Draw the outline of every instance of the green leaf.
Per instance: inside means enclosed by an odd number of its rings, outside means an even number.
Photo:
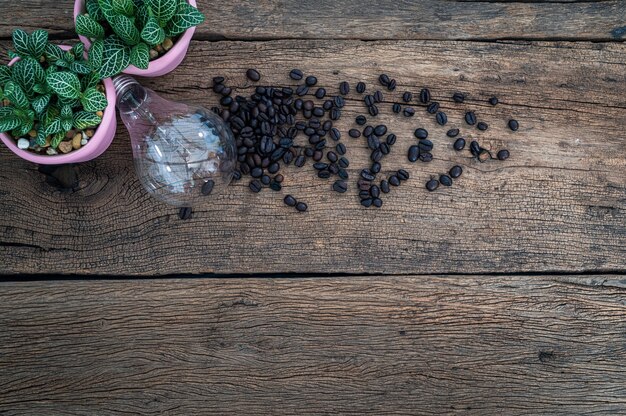
[[[64,106],[65,105],[69,106],[72,108],[80,107],[81,105],[80,99],[74,99],[59,97],[58,101],[60,105]]]
[[[105,20],[105,17],[99,5],[97,0],[87,0],[86,3],[86,8],[87,12],[92,19],[99,22]]]
[[[46,142],[46,138],[47,136],[43,130],[44,129],[40,129],[37,131],[36,144],[40,146],[44,146]]]
[[[92,112],[100,111],[105,109],[108,104],[108,102],[105,95],[94,88],[89,88],[91,89],[86,90],[81,98],[81,103],[85,111]]]
[[[48,42],[48,35],[47,31],[43,30],[35,30],[30,36],[28,40],[28,48],[30,53],[32,57],[38,58],[44,53],[46,46]]]
[[[30,53],[28,46],[29,37],[27,33],[20,29],[15,29],[12,34],[12,38],[14,46],[16,51],[19,56],[28,56]]]
[[[133,21],[129,18],[123,15],[118,15],[113,18],[111,23],[112,29],[119,37],[122,40],[128,45],[131,46],[135,45],[140,42],[140,33],[134,25]]]
[[[85,46],[82,42],[78,42],[72,47],[70,51],[74,56],[77,60],[83,60],[84,58],[84,50]]]
[[[92,45],[88,53],[88,58],[89,64],[93,70],[99,70],[102,65],[103,58],[103,54],[104,42],[101,40],[96,40]]]
[[[91,73],[92,71],[91,67],[86,64],[82,62],[73,62],[70,66],[70,70],[75,73],[82,75],[85,75]]]
[[[49,105],[42,117],[41,120],[43,123],[43,125],[47,125],[51,123],[55,118],[59,116],[60,112],[60,110],[55,105],[51,104],[52,105]]]
[[[130,56],[130,60],[131,64],[140,69],[147,69],[149,65],[149,47],[145,43],[141,42],[132,48]]]
[[[60,117],[63,119],[72,118],[73,114],[72,107],[68,105],[66,105],[61,108]]]
[[[8,81],[5,85],[4,96],[16,107],[21,109],[25,109],[29,108],[29,102],[27,96],[19,85],[13,81]]]
[[[45,83],[36,84],[33,89],[34,92],[40,94],[47,94],[51,92],[51,91],[47,84],[44,82]]]
[[[92,39],[103,39],[105,34],[103,26],[95,20],[90,17],[86,15],[79,15],[76,19],[76,32],[80,35],[82,35]]]
[[[110,23],[113,17],[117,14],[114,10],[113,7],[112,0],[98,0],[98,3],[101,10],[106,20]]]
[[[0,119],[11,115],[14,115],[15,109],[14,107],[4,107],[0,106]]]
[[[61,131],[54,135],[51,141],[51,147],[55,149],[57,148],[60,143],[65,137],[65,133]]]
[[[71,99],[75,99],[80,97],[80,82],[77,76],[70,72],[63,71],[50,74],[47,77],[47,82],[51,89],[61,97]]]
[[[177,12],[167,25],[167,32],[169,36],[174,36],[182,33],[186,30],[190,28],[198,25],[204,21],[204,15],[195,8],[187,3],[180,3],[179,8]]]
[[[0,132],[6,132],[17,128],[22,124],[21,120],[17,117],[16,117],[12,115],[10,116],[0,118]]]
[[[13,137],[19,137],[28,134],[33,127],[33,119],[24,117],[25,118],[20,118],[20,125],[15,129],[14,129],[12,133]]]
[[[100,80],[100,75],[96,72],[92,72],[81,78],[81,86],[83,91],[84,91],[90,88],[96,87]]]
[[[51,44],[47,44],[46,46],[45,53],[48,60],[52,62],[63,59],[65,52],[57,45]]]
[[[142,4],[137,6],[137,11],[135,15],[136,21],[135,20],[136,26],[140,28],[145,27],[150,16],[149,10],[145,4]]]
[[[51,98],[51,94],[43,94],[45,95],[41,95],[36,98],[31,102],[31,106],[35,112],[35,113],[40,114],[42,114],[46,109],[49,103]]]
[[[112,0],[112,7],[116,14],[120,15],[124,15],[130,17],[134,15],[135,9],[134,4],[132,0]]]
[[[118,74],[128,67],[130,63],[130,51],[117,36],[110,36],[105,39],[103,52],[104,56],[104,61],[101,69],[100,70],[100,75],[103,79],[111,77]]]
[[[74,114],[73,119],[73,124],[76,129],[83,130],[89,127],[95,127],[101,123],[101,119],[98,115],[84,111],[81,111]]]
[[[75,57],[73,53],[70,51],[66,51],[64,55],[64,59],[62,59],[68,63],[68,65],[75,61]]]
[[[50,124],[46,125],[45,130],[45,134],[48,135],[55,134],[61,131],[62,131],[61,123],[61,119],[57,117]]]
[[[151,46],[154,46],[160,44],[164,41],[165,37],[165,33],[157,21],[154,17],[149,17],[147,22],[144,27],[141,33],[141,37],[145,42]]]
[[[38,61],[30,57],[27,57],[13,64],[12,79],[22,87],[27,96],[32,96],[33,90],[35,85],[44,81],[45,79],[45,73]]]
[[[11,68],[5,65],[0,65],[0,86],[2,86],[8,81],[11,79],[11,75],[12,71]]]
[[[61,111],[61,123],[62,131],[67,131],[72,129],[73,121],[73,112],[71,107],[69,106],[64,106]]]
[[[145,2],[154,17],[160,22],[164,25],[176,14],[178,7],[178,0],[145,0]]]

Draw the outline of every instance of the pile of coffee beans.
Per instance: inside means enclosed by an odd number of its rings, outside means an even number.
[[[309,163],[320,179],[331,180],[330,190],[340,193],[349,191],[349,175],[347,169],[350,163],[346,155],[346,146],[342,141],[342,134],[333,123],[341,118],[346,98],[353,91],[348,81],[340,81],[336,90],[319,86],[317,77],[294,68],[288,74],[290,79],[297,82],[296,87],[258,85],[250,96],[234,95],[223,76],[213,77],[213,91],[221,96],[219,106],[212,108],[231,128],[235,136],[238,155],[238,164],[234,179],[239,180],[249,176],[248,188],[257,194],[266,188],[277,192],[282,190],[284,177],[280,172],[282,167],[292,164],[300,169]],[[355,118],[356,127],[348,129],[349,138],[363,140],[370,151],[370,166],[363,168],[356,182],[361,203],[365,207],[382,207],[382,196],[409,179],[409,173],[402,169],[378,181],[383,161],[395,145],[397,137],[386,125],[373,123],[367,118],[375,118],[380,114],[385,97],[380,88],[368,94],[365,82],[358,82],[353,90],[362,97],[365,113]],[[392,103],[391,112],[412,118],[416,113],[415,107],[423,107],[427,114],[432,115],[439,126],[447,126],[448,116],[433,99],[429,88],[422,88],[416,96],[408,90],[402,93],[401,102]],[[413,133],[418,142],[410,146],[407,153],[409,161],[427,163],[433,160],[434,143],[429,139],[429,131],[419,126]],[[426,181],[426,189],[430,191],[449,186],[462,175],[463,169],[459,166],[454,166],[447,172]],[[476,141],[472,140],[469,147],[470,153],[480,161],[509,159],[509,150],[500,149],[495,158]],[[490,126],[480,119],[474,111],[467,111],[463,117],[468,127],[484,131]],[[455,138],[453,149],[460,152],[466,148],[466,141],[459,128],[447,129],[446,137]],[[397,81],[386,74],[378,76],[379,84],[390,93],[396,91]],[[288,194],[284,199],[284,203],[300,212],[307,211],[308,205]],[[260,83],[262,76],[257,69],[247,69],[246,78],[253,83]],[[454,103],[465,103],[466,95],[461,92],[454,92],[451,98]],[[519,130],[519,123],[511,118],[507,126],[513,131]],[[498,104],[498,97],[491,97],[487,102],[494,106]],[[181,211],[181,217],[191,217],[190,211]]]

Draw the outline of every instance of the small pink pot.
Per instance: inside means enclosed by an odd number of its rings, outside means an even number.
[[[94,135],[85,146],[66,154],[52,155],[40,155],[18,148],[15,140],[7,134],[0,132],[0,138],[8,148],[21,158],[34,163],[48,165],[52,165],[70,163],[78,163],[91,160],[101,155],[110,145],[115,135],[117,125],[115,115],[116,95],[114,86],[110,78],[103,81],[105,88],[108,104],[104,111],[102,121],[95,131]],[[13,65],[20,58],[16,58],[9,62],[9,66]],[[60,47],[65,50],[72,49],[68,46],[62,45]]]
[[[157,59],[150,61],[148,69],[143,70],[131,65],[127,69],[122,72],[126,74],[148,77],[156,77],[164,75],[174,70],[183,60],[187,52],[191,40],[195,31],[195,26],[184,32],[179,38],[172,48],[164,55]],[[74,20],[78,15],[86,13],[85,0],[75,0],[74,13]],[[91,43],[89,39],[79,34],[80,39],[85,45],[87,51],[91,47]],[[189,5],[196,7],[196,0],[188,0]]]

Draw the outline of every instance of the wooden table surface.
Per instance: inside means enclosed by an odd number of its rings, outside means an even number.
[[[215,105],[210,78],[223,74],[242,96],[255,88],[243,77],[246,68],[257,67],[268,84],[292,85],[286,74],[295,66],[317,75],[323,85],[363,80],[372,86],[382,71],[398,80],[397,93],[387,95],[382,119],[399,136],[392,162],[382,164],[384,173],[404,166],[412,175],[406,185],[388,195],[382,210],[362,209],[354,191],[338,196],[308,169],[285,169],[285,192],[251,194],[242,180],[183,222],[176,211],[153,200],[142,190],[134,172],[128,135],[120,122],[116,139],[104,156],[79,166],[60,167],[54,173],[66,187],[52,186],[37,168],[0,147],[0,414],[73,415],[313,414],[626,415],[626,1],[461,1],[413,0],[315,1],[270,0],[222,2],[199,0],[208,20],[197,30],[186,60],[173,74],[143,82],[165,97]],[[449,126],[467,127],[460,120],[470,108],[490,123],[489,131],[470,133],[489,149],[508,148],[512,156],[507,162],[482,163],[450,150],[450,141],[421,107],[414,119],[392,117],[388,108],[406,90],[416,91],[427,85],[449,115]],[[59,41],[71,40],[73,1],[0,1],[0,59],[5,62],[12,28],[46,28]],[[409,164],[405,154],[417,126],[427,127],[436,146],[432,164]],[[453,187],[428,194],[423,182],[454,164],[462,164],[465,174]],[[367,163],[368,153],[362,145],[346,140],[352,178]],[[364,107],[352,96],[338,125],[344,136]],[[310,211],[300,216],[283,206],[283,193],[306,196]],[[450,97],[457,90],[469,94],[465,104],[455,104]],[[505,127],[510,116],[521,122],[516,134]],[[484,102],[494,94],[501,100],[495,108]]]

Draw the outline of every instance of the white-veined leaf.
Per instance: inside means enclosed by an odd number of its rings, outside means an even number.
[[[12,81],[8,81],[5,85],[4,92],[4,96],[16,107],[21,109],[25,109],[29,108],[29,101],[26,95],[20,86],[16,82]]]
[[[47,31],[43,30],[36,30],[28,37],[28,47],[30,55],[35,58],[39,58],[44,52],[48,41],[48,35]]]
[[[117,15],[112,19],[111,26],[112,29],[118,37],[128,45],[133,46],[140,42],[141,39],[140,34],[133,22],[129,17],[122,15]]]
[[[165,32],[154,17],[149,17],[141,33],[141,37],[148,45],[153,46],[160,44],[164,41],[165,37]]]
[[[154,17],[163,25],[167,23],[176,13],[178,8],[178,0],[145,0],[145,4],[149,7],[149,9]]]
[[[48,75],[46,79],[51,89],[61,97],[71,99],[75,99],[80,97],[80,90],[81,86],[78,78],[75,74],[65,71],[60,72],[56,72]]]
[[[187,3],[180,3],[179,8],[177,12],[166,26],[167,30],[166,31],[169,36],[179,35],[189,28],[199,25],[204,21],[204,15],[195,8]]]
[[[84,92],[81,98],[81,103],[85,111],[92,112],[100,111],[105,109],[108,104],[107,100],[105,95],[94,88],[90,88]]]
[[[89,127],[95,127],[101,123],[101,119],[98,115],[84,111],[81,111],[74,114],[73,119],[73,124],[76,129],[83,130]]]
[[[128,67],[130,60],[130,49],[116,36],[109,36],[104,40],[103,57],[103,64],[99,71],[100,75],[103,79],[111,77],[118,74]]]
[[[12,33],[12,38],[15,49],[18,55],[23,56],[28,56],[30,53],[28,46],[29,35],[24,31],[20,29],[15,29]]]
[[[105,33],[103,26],[95,20],[89,16],[85,15],[79,15],[76,19],[76,24],[75,28],[77,33],[92,39],[101,39],[104,37]]]
[[[131,49],[130,60],[131,64],[140,69],[147,69],[149,65],[149,48],[144,42],[140,42]]]

